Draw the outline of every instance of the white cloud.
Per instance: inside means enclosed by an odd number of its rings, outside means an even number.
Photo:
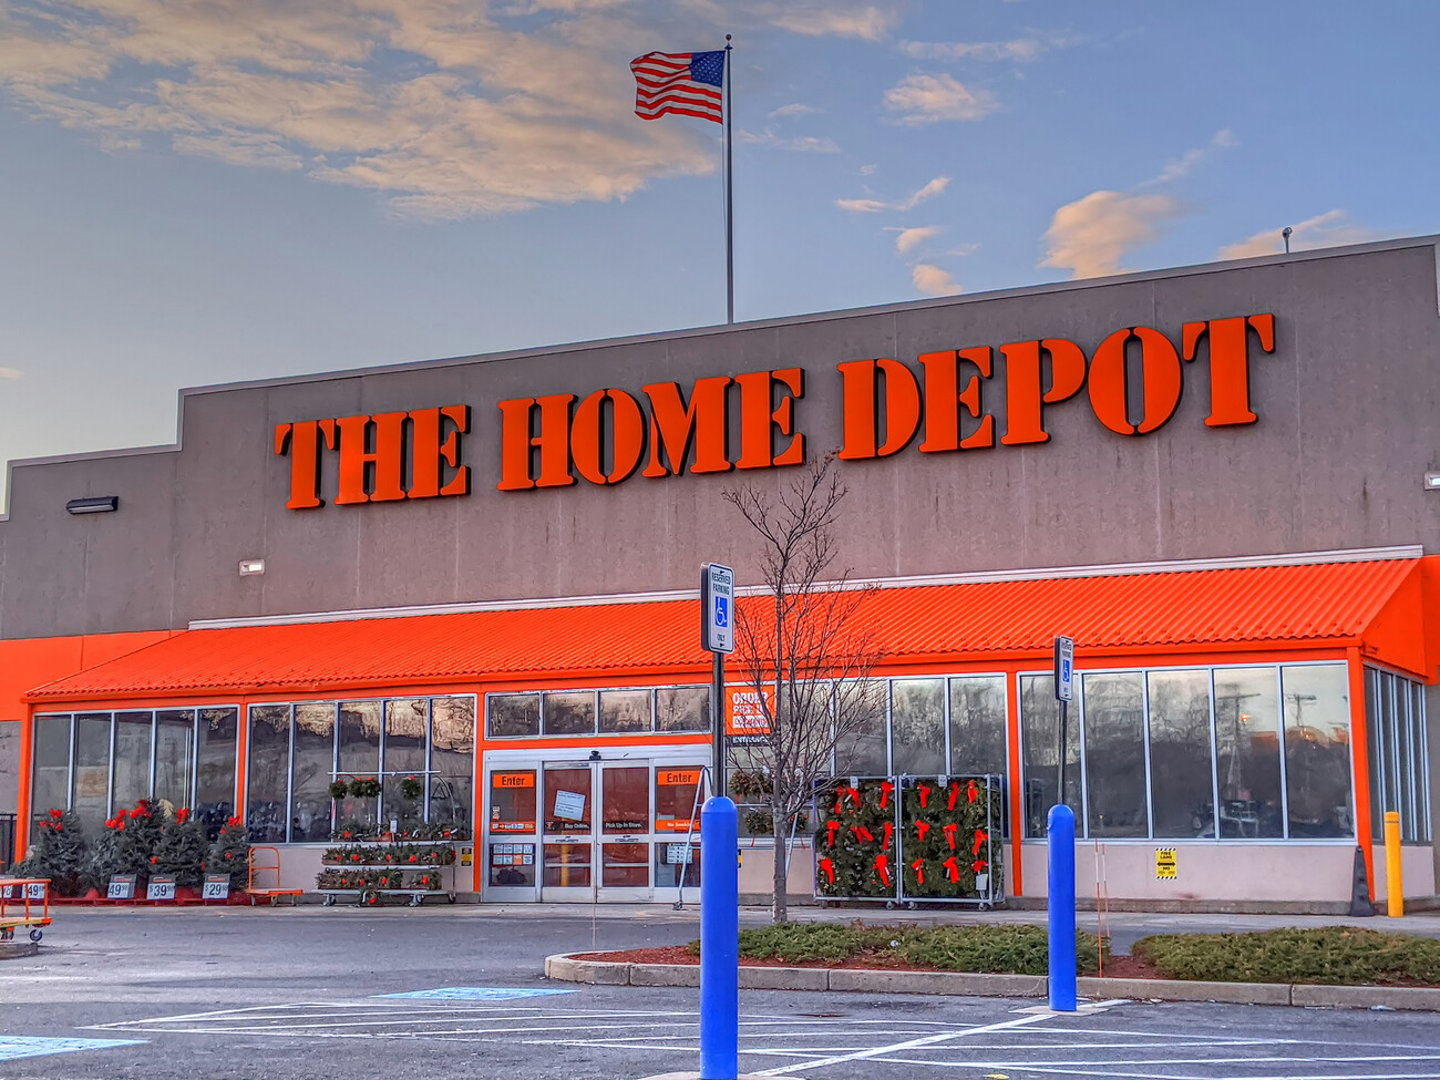
[[[933,296],[945,296],[963,293],[963,287],[955,281],[951,275],[942,268],[929,264],[921,263],[912,267],[912,280],[915,286],[920,292]]]
[[[1153,241],[1158,237],[1160,225],[1184,213],[1183,204],[1170,196],[1155,194],[1144,195],[1100,189],[1057,209],[1045,237],[1048,254],[1040,265],[1069,270],[1074,279],[1125,272],[1120,262],[1131,249]]]
[[[898,19],[900,13],[895,6],[870,5],[848,6],[833,0],[821,0],[817,3],[801,3],[796,0],[782,0],[766,9],[771,21],[783,29],[806,36],[828,36],[849,37],[872,41],[882,40]]]
[[[1000,107],[992,95],[983,89],[971,89],[948,74],[911,74],[885,93],[884,100],[887,109],[898,114],[897,123],[911,126],[946,121],[971,121],[980,119]]]
[[[943,231],[943,227],[939,226],[909,227],[897,226],[887,226],[884,230],[896,232],[896,248],[897,254],[903,254],[925,241],[934,237]]]
[[[1346,211],[1333,209],[1292,226],[1291,250],[1296,251],[1368,242],[1383,238],[1383,233],[1349,223]],[[1281,228],[1271,228],[1255,234],[1245,240],[1223,247],[1218,254],[1219,259],[1242,259],[1284,253],[1284,243]]]
[[[24,377],[24,372],[19,369],[11,367],[0,367],[0,380],[17,380]]]
[[[984,42],[921,42],[907,41],[900,44],[900,51],[911,58],[926,60],[961,60],[1030,62],[1049,51],[1081,44],[1083,38],[1058,34],[1018,38],[1006,41]]]
[[[736,133],[737,140],[748,144],[769,146],[779,149],[801,152],[822,153],[838,153],[841,148],[829,137],[814,137],[810,136],[786,137],[779,136],[770,128],[758,133],[740,129]]]
[[[864,164],[859,167],[858,172],[860,175],[867,176],[873,175],[878,169],[878,164]]]
[[[768,114],[769,118],[776,119],[807,115],[819,112],[819,108],[799,103],[793,103],[779,107]]]
[[[1187,150],[1181,157],[1167,161],[1160,173],[1138,186],[1145,186],[1166,183],[1186,176],[1198,165],[1218,150],[1237,146],[1238,140],[1229,128],[1218,130],[1205,146]]]
[[[836,205],[841,209],[852,212],[874,213],[889,210],[906,212],[912,209],[921,203],[939,195],[948,187],[950,177],[935,177],[905,199],[892,202],[870,198],[836,200]]]
[[[950,249],[942,253],[947,256],[960,257],[966,257],[975,253],[980,249],[980,243],[973,243],[960,244],[957,248]]]
[[[0,1],[0,92],[34,118],[89,133],[108,151],[161,146],[238,166],[301,170],[313,179],[381,191],[401,210],[438,218],[517,210],[542,204],[624,199],[659,177],[710,172],[718,162],[709,126],[673,119],[649,124],[632,115],[634,84],[625,65],[642,35],[626,4],[615,0],[511,0],[489,9],[470,0],[337,0],[323,5],[282,0],[33,0],[24,6]],[[534,12],[561,15],[537,23]],[[750,4],[757,14],[774,5]]]

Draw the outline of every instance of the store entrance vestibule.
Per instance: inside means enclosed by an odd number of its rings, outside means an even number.
[[[681,888],[699,885],[699,811],[703,768],[688,757],[673,763],[651,757],[599,761],[529,758],[487,762],[483,899],[497,901],[592,902],[674,901]]]

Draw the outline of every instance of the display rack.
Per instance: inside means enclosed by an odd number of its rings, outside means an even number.
[[[821,907],[831,903],[876,903],[892,909],[903,905],[913,910],[922,904],[971,905],[985,912],[1003,901],[1004,778],[1000,776],[903,775],[838,778],[817,786],[813,806],[817,825],[813,853],[816,897]]]
[[[328,871],[390,872],[400,876],[402,881],[411,876],[434,873],[442,884],[437,888],[415,885],[403,885],[396,887],[362,886],[354,887],[332,887],[316,885],[325,906],[334,906],[341,896],[353,896],[355,906],[361,905],[367,896],[405,896],[409,898],[409,906],[420,906],[428,896],[444,896],[451,905],[457,901],[456,876],[457,861],[454,856],[454,839],[438,840],[401,840],[388,844],[347,843],[341,847],[419,847],[448,848],[451,858],[443,863],[376,862],[324,862],[319,880],[323,880]]]

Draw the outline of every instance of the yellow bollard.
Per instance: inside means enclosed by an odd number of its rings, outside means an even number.
[[[1384,814],[1384,832],[1387,890],[1387,916],[1392,917],[1401,917],[1404,913],[1401,856],[1401,843],[1400,816],[1398,812],[1390,811]]]

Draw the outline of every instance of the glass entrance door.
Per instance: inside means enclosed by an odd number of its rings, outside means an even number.
[[[597,766],[601,795],[601,818],[599,844],[599,900],[646,901],[650,899],[651,881],[651,838],[650,764],[606,763]]]
[[[688,764],[672,767],[645,760],[579,761],[518,760],[508,756],[487,769],[484,896],[496,902],[536,901],[569,902],[675,900],[679,885],[689,889],[698,885],[698,809],[700,767]]]
[[[588,763],[546,763],[543,772],[543,814],[541,899],[547,901],[592,901],[595,897],[594,766]]]

